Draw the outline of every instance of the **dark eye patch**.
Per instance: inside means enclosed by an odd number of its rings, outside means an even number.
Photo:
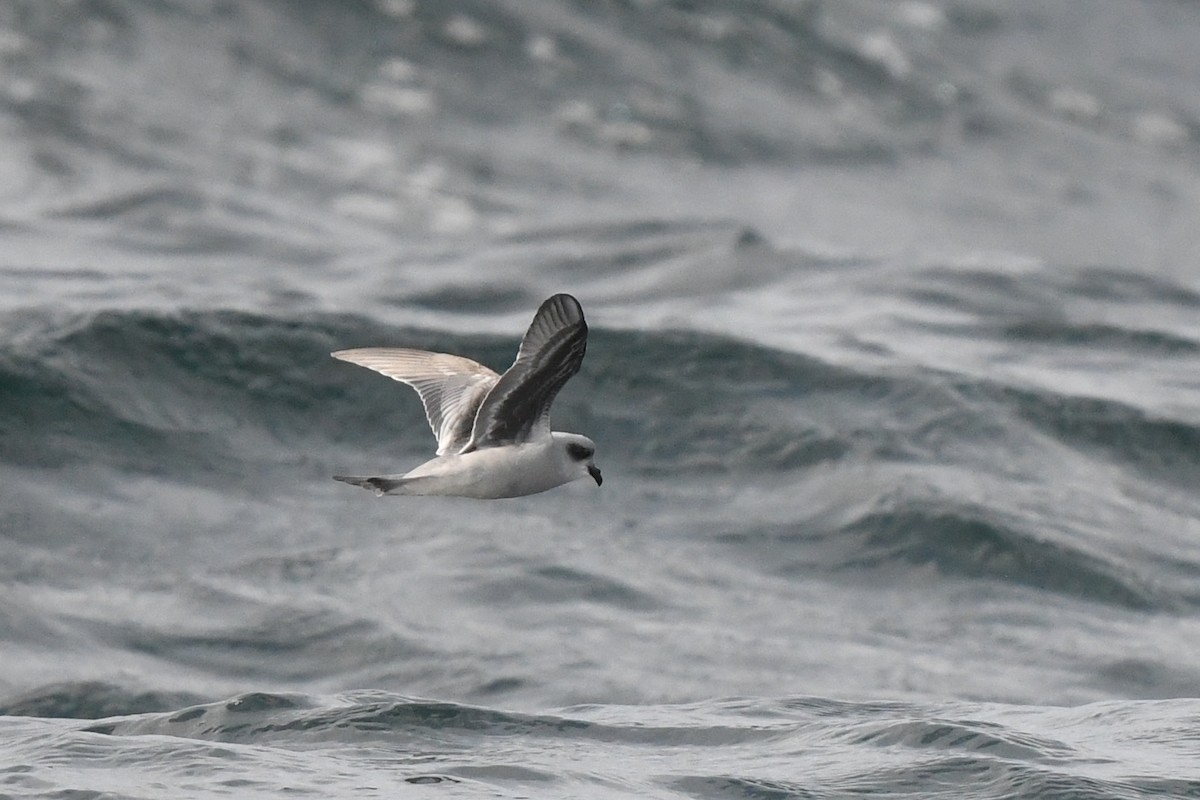
[[[574,460],[581,461],[590,458],[594,454],[594,449],[590,447],[573,442],[567,444],[567,452]]]

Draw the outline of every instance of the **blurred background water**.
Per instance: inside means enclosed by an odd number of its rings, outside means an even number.
[[[1200,795],[1200,270],[1200,6],[1179,0],[679,1],[479,0],[5,0],[0,18],[0,797],[417,796],[804,798],[909,792],[925,797],[1131,797]],[[456,352],[503,370],[540,300],[559,290],[580,298],[593,330],[586,362],[555,405],[555,427],[595,438],[606,481],[503,502],[374,497],[329,480],[333,472],[405,471],[435,446],[414,392],[328,357],[334,349],[385,344]]]

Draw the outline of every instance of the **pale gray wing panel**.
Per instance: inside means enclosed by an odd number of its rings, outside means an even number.
[[[438,442],[438,455],[460,450],[470,439],[477,410],[482,401],[499,377],[494,371],[470,359],[452,355],[400,348],[360,348],[333,352],[333,357],[373,370],[412,387],[416,390],[424,406],[427,418]]]

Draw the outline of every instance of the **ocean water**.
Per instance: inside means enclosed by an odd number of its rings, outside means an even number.
[[[897,794],[952,798],[1200,797],[1200,138],[1200,7],[1166,0],[886,2],[434,2],[418,0],[9,0],[0,18],[0,797],[537,797],[826,798]],[[414,392],[327,355],[348,346],[395,345],[454,352],[503,370],[539,302],[559,290],[579,297],[592,328],[586,361],[555,403],[554,426],[593,437],[606,480],[505,501],[375,497],[329,479],[335,472],[402,471],[430,457],[434,443]]]

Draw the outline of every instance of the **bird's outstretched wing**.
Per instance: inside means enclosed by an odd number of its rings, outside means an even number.
[[[546,300],[539,308],[521,343],[515,362],[491,387],[478,407],[470,439],[462,449],[463,453],[478,449],[519,443],[550,433],[549,412],[553,400],[568,380],[579,371],[585,353],[588,330],[581,306],[575,298],[566,294],[557,294]]]
[[[368,368],[408,385],[417,391],[424,406],[427,417],[438,443],[437,455],[458,452],[470,439],[478,408],[485,397],[499,380],[497,373],[473,360],[453,355],[408,349],[388,348],[359,348],[339,351],[330,354],[335,358]]]

